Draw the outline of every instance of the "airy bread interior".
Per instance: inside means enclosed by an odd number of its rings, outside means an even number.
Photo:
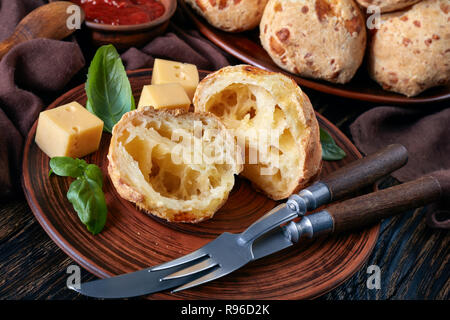
[[[205,106],[206,110],[220,117],[227,127],[237,133],[236,136],[241,139],[241,145],[245,145],[245,166],[242,175],[253,181],[257,181],[258,187],[264,190],[273,190],[285,187],[283,183],[296,178],[295,173],[290,168],[295,167],[299,168],[303,167],[305,157],[300,149],[295,147],[295,142],[287,121],[285,112],[279,107],[268,91],[261,87],[253,85],[232,84],[212,97]],[[271,128],[270,137],[268,133],[266,143],[260,143],[259,139],[265,133],[259,128]],[[265,106],[264,108],[258,107],[258,103]],[[265,169],[266,174],[260,174]],[[272,139],[275,143],[271,144]]]
[[[252,181],[255,187],[276,200],[288,197],[295,189],[308,183],[317,175],[321,167],[321,152],[318,123],[309,100],[293,81],[280,74],[271,73],[255,68],[247,66],[235,66],[225,68],[205,78],[198,87],[194,100],[195,111],[210,112],[219,117],[232,134],[236,137],[245,157],[244,169],[242,175]]]
[[[227,198],[234,184],[234,176],[242,170],[239,151],[232,138],[217,118],[209,114],[201,114],[185,113],[180,110],[155,111],[152,107],[127,113],[114,128],[108,157],[109,161],[109,173],[119,194],[126,199],[135,202],[139,207],[168,221],[187,222],[197,222],[210,218],[217,211]]]

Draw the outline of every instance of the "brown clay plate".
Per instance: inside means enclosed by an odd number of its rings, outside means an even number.
[[[405,96],[384,90],[375,82],[370,78],[363,64],[353,79],[345,85],[335,84],[323,81],[304,78],[295,75],[278,67],[262,47],[259,40],[259,28],[254,30],[242,33],[231,33],[225,32],[213,27],[201,17],[196,14],[183,0],[178,0],[180,7],[185,11],[195,24],[199,31],[212,42],[222,49],[245,63],[250,64],[268,70],[283,73],[291,77],[301,86],[325,93],[351,99],[376,103],[413,106],[444,101],[450,99],[450,85],[432,88],[415,97],[409,98]]]
[[[235,186],[227,202],[211,220],[197,224],[169,223],[139,211],[133,204],[122,199],[115,190],[107,173],[107,154],[111,135],[104,132],[99,150],[84,159],[100,166],[104,174],[104,190],[109,211],[106,225],[103,231],[95,236],[91,235],[81,223],[66,196],[71,179],[48,175],[49,169],[49,159],[34,142],[36,122],[27,137],[23,160],[23,188],[28,202],[36,218],[56,244],[88,271],[102,278],[135,271],[173,259],[197,249],[226,231],[235,233],[240,232],[277,204],[273,201],[254,191],[246,180],[237,177]],[[361,231],[300,244],[250,264],[227,276],[202,286],[173,294],[166,292],[149,295],[149,299],[296,299],[317,297],[342,283],[358,270],[368,257],[376,242],[380,225]],[[340,147],[344,149],[348,156],[339,162],[324,162],[322,175],[326,175],[344,165],[361,157],[357,149],[334,125],[318,114],[319,124],[330,133]],[[134,95],[138,97],[143,86],[150,83],[151,70],[139,70],[128,73]],[[84,84],[63,95],[48,107],[53,108],[74,101],[86,105]],[[208,72],[200,72],[202,78]]]

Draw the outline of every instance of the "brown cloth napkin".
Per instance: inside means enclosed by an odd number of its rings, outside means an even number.
[[[160,57],[177,61],[194,64],[201,70],[217,70],[228,65],[229,62],[221,50],[216,47],[210,42],[204,38],[195,30],[190,30],[184,31],[176,25],[181,25],[185,26],[189,24],[185,19],[180,11],[177,12],[173,19],[177,24],[171,23],[169,30],[165,35],[156,38],[141,49],[133,48],[126,51],[121,57],[127,70],[133,70],[141,68],[153,67],[154,58]]]
[[[20,20],[28,13],[34,9],[44,4],[49,1],[37,0],[21,0],[17,1],[9,0],[0,0],[0,41],[1,41],[8,37],[13,31]]]
[[[78,45],[73,42],[67,42],[44,39],[36,39],[21,44],[15,47],[0,60],[0,194],[0,198],[10,196],[18,192],[20,183],[20,167],[22,151],[24,140],[31,126],[44,106],[38,95],[61,90],[84,65],[84,58]],[[9,37],[13,32],[16,25],[25,15],[46,2],[37,0],[24,0],[18,1],[0,0],[0,41]]]
[[[205,70],[216,70],[228,65],[229,63],[219,50],[210,43],[201,37],[196,31],[184,32],[177,30],[175,32],[170,32],[163,36],[156,38],[147,45],[141,49],[132,48],[126,51],[121,57],[127,70],[132,70],[141,68],[152,67],[154,61],[154,57],[165,57],[163,58],[194,64],[200,69]]]
[[[364,153],[371,153],[391,143],[401,143],[408,149],[409,157],[408,164],[391,175],[401,182],[413,180],[427,174],[435,176],[440,182],[443,188],[444,196],[442,202],[428,206],[427,217],[427,222],[430,227],[450,229],[450,108],[432,112],[428,110],[415,110],[397,107],[378,107],[368,111],[360,116],[350,127],[352,137],[357,147]]]
[[[44,106],[37,93],[49,92],[61,90],[84,65],[84,58],[77,44],[75,43],[58,41],[46,39],[35,39],[19,45],[10,51],[0,62],[0,147],[1,151],[0,156],[0,196],[8,196],[17,191],[18,182],[20,175],[20,160],[24,140],[31,126]]]

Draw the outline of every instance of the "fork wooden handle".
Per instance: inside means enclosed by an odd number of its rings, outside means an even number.
[[[327,186],[331,194],[330,202],[357,191],[376,182],[376,181],[403,166],[408,161],[408,154],[407,150],[403,145],[397,144],[392,144],[382,150],[358,160],[332,173],[321,181]]]
[[[341,232],[359,228],[376,223],[383,219],[405,211],[411,209],[417,208],[437,200],[441,197],[442,191],[440,183],[435,177],[430,176],[426,176],[416,180],[351,199],[331,205],[325,209],[331,216],[334,222],[334,232]]]

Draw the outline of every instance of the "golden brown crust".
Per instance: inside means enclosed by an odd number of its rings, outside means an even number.
[[[241,32],[255,28],[259,23],[265,6],[268,0],[185,0],[212,25],[217,28],[230,32]]]
[[[353,0],[268,0],[260,25],[260,38],[262,45],[277,65],[282,68],[293,73],[306,77],[321,79],[336,83],[346,83],[351,80],[362,63],[366,46],[366,37],[365,20],[359,8]]]
[[[298,185],[296,191],[304,188],[312,182],[316,180],[318,177],[322,168],[322,148],[320,140],[320,128],[311,103],[308,96],[305,94],[305,99],[310,106],[311,104],[311,108],[307,108],[308,110],[312,110],[312,114],[310,113],[307,117],[307,127],[311,127],[311,133],[312,137],[308,139],[308,144],[305,149],[309,151],[306,152],[305,165],[305,171],[304,176],[299,180]],[[313,119],[317,121],[311,120]]]
[[[368,66],[371,77],[381,85],[384,89],[403,94],[410,97],[415,96],[427,89],[439,85],[444,85],[450,83],[450,33],[449,22],[450,16],[449,11],[450,5],[448,0],[426,0],[413,5],[409,10],[382,15],[382,24],[380,29],[375,32],[371,39],[369,46]]]
[[[224,68],[207,76],[198,86],[194,99],[195,112],[202,112],[209,111],[219,116],[230,132],[234,133],[238,138],[247,137],[256,145],[254,131],[268,129],[272,130],[268,135],[278,138],[278,145],[258,146],[258,153],[264,148],[269,147],[269,151],[280,150],[263,161],[259,160],[257,164],[250,164],[247,158],[242,175],[250,180],[256,189],[261,191],[271,198],[277,200],[286,198],[299,188],[307,185],[316,178],[321,169],[322,161],[319,126],[312,106],[308,98],[292,79],[281,74],[267,71],[247,65],[242,65]],[[273,169],[275,173],[266,175],[259,173],[262,168]],[[276,161],[277,153],[279,155],[278,166]],[[246,152],[251,149],[247,147]]]
[[[234,175],[242,171],[242,166],[239,162],[240,152],[236,147],[232,138],[218,118],[211,114],[201,114],[187,113],[181,109],[163,110],[155,110],[151,108],[144,108],[126,113],[118,123],[114,126],[108,156],[108,172],[112,182],[120,196],[134,203],[142,210],[172,222],[181,222],[196,223],[211,218],[214,214],[225,202],[234,184]],[[199,121],[203,126],[202,134],[208,130],[214,130],[225,144],[216,146],[228,154],[224,165],[214,160],[205,164],[203,157],[201,163],[177,163],[173,161],[173,153],[180,140],[169,139],[168,135],[171,127],[184,129],[183,140],[188,138],[187,134],[193,134],[194,121]],[[202,142],[205,149],[213,144],[202,135]],[[179,184],[174,185],[174,181]]]

